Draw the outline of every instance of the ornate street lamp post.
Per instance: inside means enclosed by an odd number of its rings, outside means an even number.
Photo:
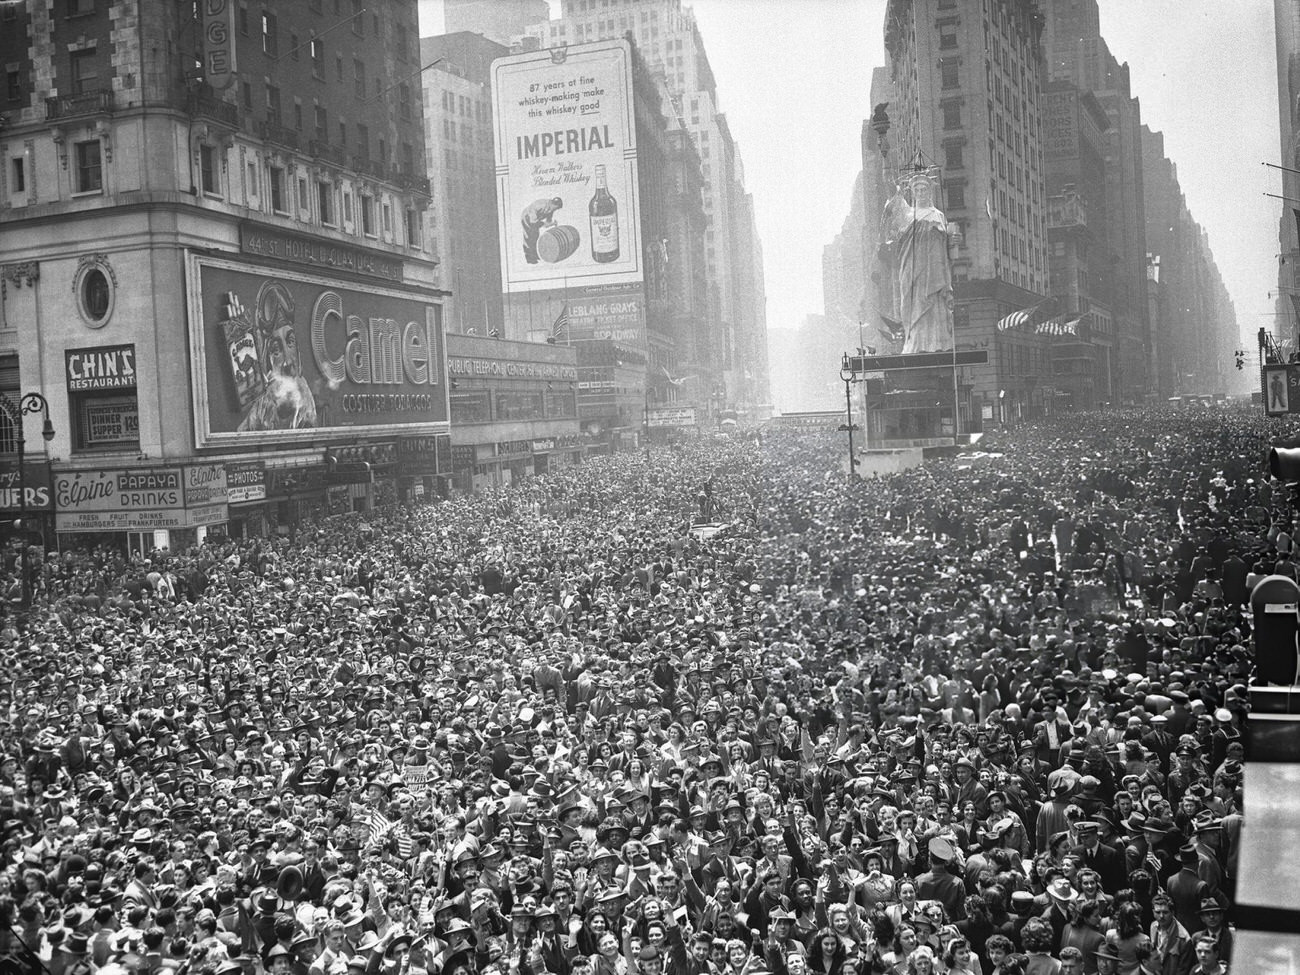
[[[0,408],[12,425],[14,432],[18,471],[19,540],[21,545],[20,558],[21,586],[21,607],[25,612],[31,605],[31,590],[28,566],[28,546],[24,537],[26,529],[27,502],[25,488],[25,440],[23,416],[40,412],[43,417],[42,437],[47,443],[53,440],[55,432],[49,417],[48,403],[41,393],[31,392],[21,396],[17,405],[5,394],[0,394]]]

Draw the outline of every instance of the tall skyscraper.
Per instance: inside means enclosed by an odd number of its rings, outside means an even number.
[[[477,33],[498,44],[508,47],[527,32],[528,27],[550,16],[547,0],[443,0],[444,34],[466,32]]]
[[[626,36],[633,40],[651,70],[662,71],[670,101],[670,110],[690,132],[698,148],[704,179],[705,265],[714,305],[710,319],[711,342],[721,367],[727,404],[743,409],[760,409],[766,405],[766,314],[758,238],[753,218],[753,208],[746,200],[741,155],[720,105],[715,80],[694,14],[678,0],[624,0],[614,5],[598,0],[563,0],[560,18],[535,25],[530,31],[544,47]]]
[[[866,263],[863,252],[864,240],[863,229],[870,221],[864,211],[863,196],[864,174],[860,172],[852,188],[849,210],[840,232],[823,249],[822,265],[824,314],[829,328],[843,345],[842,352],[857,345],[855,338],[859,311],[862,301]]]
[[[1300,169],[1300,0],[1274,0],[1279,101],[1280,165],[1293,169]],[[1291,294],[1300,294],[1300,229],[1291,204],[1284,204],[1279,227],[1279,261],[1277,311],[1273,332],[1276,338],[1295,338],[1300,332],[1300,317],[1291,300]],[[1281,196],[1300,200],[1300,174],[1283,170]]]
[[[1052,345],[1054,382],[1063,409],[1091,409],[1115,399],[1119,367],[1110,291],[1106,287],[1111,266],[1106,231],[1108,220],[1106,169],[1110,120],[1096,98],[1065,80],[1048,83],[1044,96],[1044,153],[1048,199],[1048,234],[1050,247],[1051,293],[1058,302],[1060,312],[1074,325],[1075,335],[1059,337]]]
[[[422,64],[438,63],[422,73],[427,163],[437,221],[432,229],[439,243],[442,279],[451,294],[444,308],[449,331],[485,335],[504,329],[498,238],[496,189],[493,176],[494,156],[489,67],[493,59],[509,54],[509,49],[477,33],[461,32],[420,39]]]
[[[1144,155],[1145,231],[1150,258],[1152,301],[1158,356],[1156,363],[1160,396],[1225,392],[1235,383],[1232,353],[1240,341],[1236,314],[1211,251],[1208,235],[1189,212],[1178,178],[1176,166],[1165,156],[1163,135],[1142,126]]]
[[[1106,249],[1106,256],[1094,255],[1092,268],[1098,278],[1095,298],[1104,302],[1110,317],[1114,349],[1114,393],[1123,401],[1138,401],[1156,392],[1154,363],[1155,339],[1150,329],[1146,291],[1147,271],[1140,102],[1131,91],[1128,65],[1117,62],[1101,35],[1097,0],[1042,0],[1040,6],[1044,16],[1043,46],[1046,53],[1048,80],[1069,82],[1078,90],[1091,93],[1107,115],[1104,212],[1093,205],[1089,219],[1101,221],[1104,231],[1098,240]],[[1103,316],[1085,317],[1085,324],[1099,328],[1107,326]]]
[[[0,4],[0,54],[7,76],[0,107],[0,393],[42,392],[55,430],[47,476],[59,487],[79,479],[111,494],[42,516],[58,533],[109,532],[136,550],[191,545],[217,525],[232,535],[268,533],[314,513],[368,508],[416,490],[396,462],[398,442],[430,455],[448,427],[440,281],[428,226],[416,3],[303,2],[257,5],[137,0],[125,2]],[[168,489],[169,511],[122,487],[125,470]],[[42,444],[39,425],[27,429],[27,444]]]
[[[937,204],[962,231],[962,243],[953,263],[957,349],[987,350],[989,363],[967,368],[971,410],[1012,420],[1046,412],[1052,399],[1049,341],[1024,329],[1000,332],[994,327],[1002,317],[1040,302],[1048,293],[1046,198],[1041,141],[1041,20],[1033,0],[997,0],[982,4],[940,0],[890,0],[886,11],[885,42],[895,100],[889,107],[891,167],[896,170],[917,164],[941,169],[943,193]]]

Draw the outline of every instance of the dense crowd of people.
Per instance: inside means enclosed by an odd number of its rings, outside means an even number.
[[[58,975],[86,972],[534,975],[1222,975],[1231,960],[1249,658],[1248,573],[1295,574],[1288,494],[1263,475],[1269,421],[1244,412],[1133,411],[1062,418],[982,441],[980,448],[887,477],[851,481],[837,471],[842,442],[772,429],[760,441],[712,439],[604,458],[482,495],[329,520],[284,539],[213,540],[194,551],[128,558],[107,550],[62,553],[34,561],[35,610],[4,625],[0,771],[0,951],[8,964]],[[726,529],[706,539],[689,530],[701,496]]]

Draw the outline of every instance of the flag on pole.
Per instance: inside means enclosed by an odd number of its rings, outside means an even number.
[[[569,307],[567,301],[560,313],[554,321],[548,341],[553,344],[563,339],[567,342],[569,323]]]
[[[1296,222],[1297,228],[1297,233],[1300,237],[1300,208],[1292,208],[1294,218]]]
[[[986,195],[985,207],[987,215],[991,221],[994,217],[991,203],[991,195]]]
[[[1044,335],[1059,336],[1067,335],[1072,336],[1077,335],[1077,327],[1082,317],[1065,322],[1064,315],[1038,324],[1035,330],[1036,334]]]
[[[1290,297],[1293,307],[1297,317],[1297,322],[1300,323],[1300,294],[1291,294]]]
[[[1006,331],[1024,326],[1033,321],[1035,314],[1047,303],[1045,299],[1032,306],[1012,313],[999,320],[996,326],[997,332]]]

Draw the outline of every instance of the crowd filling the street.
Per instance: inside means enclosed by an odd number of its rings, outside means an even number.
[[[288,536],[209,541],[196,549],[129,557],[113,549],[29,552],[32,612],[5,620],[0,698],[0,950],[6,971],[91,972],[526,975],[1221,975],[1231,963],[1251,640],[1247,585],[1249,573],[1296,575],[1290,491],[1267,478],[1264,458],[1275,420],[1226,407],[1196,412],[1150,409],[1067,415],[986,437],[976,447],[885,478],[846,478],[842,438],[769,428],[756,438],[712,436],[605,457],[486,493],[299,524]],[[10,550],[4,579],[16,604],[20,562]],[[706,538],[690,528],[705,513],[723,529]]]

